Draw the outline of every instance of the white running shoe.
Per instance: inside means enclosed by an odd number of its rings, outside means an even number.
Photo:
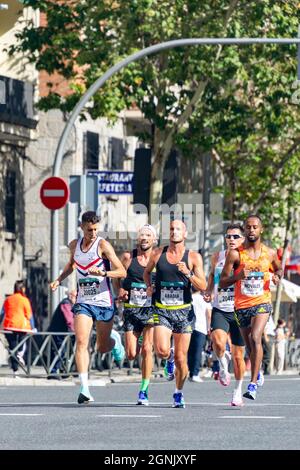
[[[234,390],[233,393],[231,404],[231,406],[241,407],[244,406],[244,403],[242,399],[242,393],[238,390]]]
[[[230,374],[224,370],[220,368],[219,375],[219,377],[218,378],[220,383],[224,386],[228,386],[230,384],[231,378]]]
[[[203,381],[200,377],[199,375],[196,375],[189,378],[189,379],[191,382],[202,383]]]

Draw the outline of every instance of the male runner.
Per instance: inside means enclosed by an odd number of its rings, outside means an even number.
[[[122,288],[120,280],[117,281],[119,289],[118,299],[124,301],[124,309],[123,314],[124,318],[125,344],[126,354],[129,360],[133,360],[139,352],[139,339],[142,334],[142,346],[141,350],[142,360],[142,380],[138,397],[137,405],[143,405],[148,406],[148,388],[153,365],[153,317],[152,298],[147,296],[147,288],[143,278],[144,270],[147,265],[157,238],[156,231],[153,226],[147,224],[139,229],[137,240],[137,248],[130,252],[123,253],[120,260],[127,271],[127,276],[122,282]]]
[[[268,247],[261,242],[261,236],[263,232],[263,227],[261,219],[258,215],[249,215],[245,222],[245,243],[236,250],[231,250],[227,256],[224,268],[221,275],[220,284],[220,288],[226,288],[233,284],[235,285],[234,294],[235,292],[235,315],[239,325],[245,342],[250,353],[251,369],[251,381],[246,392],[243,396],[250,399],[255,400],[257,393],[257,386],[262,386],[264,381],[263,375],[260,369],[263,355],[262,344],[262,336],[265,326],[272,311],[272,307],[270,287],[271,272],[274,272],[273,281],[276,285],[282,276],[282,270],[275,250]],[[234,275],[230,274],[234,269]]]
[[[156,249],[152,253],[148,264],[144,272],[144,279],[147,286],[147,294],[152,296],[153,290],[151,285],[150,274],[156,265],[154,324],[154,346],[157,353],[161,358],[167,359],[165,370],[168,380],[174,380],[174,369],[176,365],[176,386],[173,405],[174,408],[185,408],[185,404],[182,389],[188,373],[187,356],[191,335],[193,328],[194,316],[191,306],[192,299],[191,290],[191,284],[198,290],[203,290],[207,287],[203,269],[202,257],[198,253],[185,249],[185,242],[187,231],[185,224],[180,220],[173,220],[170,225],[170,245]],[[175,351],[170,347],[172,332],[173,334]]]
[[[242,393],[242,383],[245,370],[244,352],[244,342],[234,315],[234,287],[230,286],[225,289],[219,287],[220,277],[229,250],[236,249],[244,242],[244,232],[243,227],[239,224],[232,224],[227,227],[225,238],[227,249],[213,254],[211,260],[211,268],[208,280],[208,286],[204,298],[207,302],[211,301],[213,292],[211,328],[212,332],[211,337],[213,344],[213,348],[218,359],[220,368],[219,373],[219,381],[224,386],[230,385],[230,375],[228,372],[228,355],[226,352],[226,345],[228,337],[228,332],[230,332],[232,348],[232,355],[236,382],[231,403],[232,406],[243,406]]]
[[[83,213],[81,226],[83,237],[73,241],[69,244],[70,258],[63,271],[56,280],[51,283],[50,287],[54,291],[61,283],[68,276],[76,269],[77,277],[77,298],[72,310],[74,314],[74,327],[76,339],[76,351],[75,358],[81,385],[77,403],[82,404],[94,401],[89,391],[88,380],[89,353],[88,348],[89,341],[94,319],[96,323],[97,342],[96,347],[102,354],[111,350],[115,361],[121,361],[124,356],[124,349],[117,334],[114,340],[111,336],[113,323],[114,307],[110,284],[110,278],[121,278],[126,276],[126,272],[110,243],[97,235],[99,228],[99,218],[93,210]],[[114,267],[114,270],[110,270],[110,261]]]

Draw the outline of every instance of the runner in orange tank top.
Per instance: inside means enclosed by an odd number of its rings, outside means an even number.
[[[250,215],[245,222],[245,243],[237,250],[230,251],[226,259],[225,265],[222,272],[220,282],[220,287],[225,288],[235,283],[235,315],[248,350],[250,354],[251,368],[251,381],[245,394],[244,397],[254,400],[256,398],[257,386],[262,386],[264,380],[260,368],[263,355],[262,342],[262,335],[269,317],[272,312],[272,308],[270,288],[271,272],[273,272],[273,281],[276,285],[282,276],[282,272],[280,263],[274,250],[261,243],[261,235],[263,232],[263,226],[259,215]],[[235,274],[230,275],[233,269]]]

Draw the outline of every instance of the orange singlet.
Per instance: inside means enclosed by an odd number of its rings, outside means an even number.
[[[240,266],[235,272],[236,275],[241,269],[250,270],[249,275],[244,279],[240,280],[235,283],[235,310],[250,308],[257,305],[271,303],[270,281],[271,277],[270,271],[272,268],[269,251],[268,247],[262,244],[261,247],[261,253],[258,259],[255,260],[249,256],[244,246],[239,247],[240,259]]]

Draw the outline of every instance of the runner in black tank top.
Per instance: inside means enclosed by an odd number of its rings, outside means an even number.
[[[185,408],[182,390],[186,378],[188,374],[187,356],[191,335],[193,328],[194,315],[191,305],[191,284],[197,290],[205,290],[206,284],[201,256],[195,252],[186,250],[184,242],[187,235],[186,226],[182,221],[176,220],[170,223],[170,247],[162,247],[154,250],[144,274],[144,279],[148,288],[148,295],[152,293],[150,274],[156,265],[157,269],[155,287],[154,329],[154,344],[156,353],[162,358],[166,359],[165,372],[167,380],[174,380],[174,370],[176,365],[176,388],[173,397],[173,408]],[[170,348],[172,333],[174,340],[174,349]]]
[[[121,260],[122,264],[127,270],[127,275],[122,284],[122,288],[119,282],[119,291],[118,298],[124,302],[124,310],[123,314],[124,318],[125,344],[126,353],[129,360],[134,360],[139,351],[139,338],[142,337],[142,380],[137,405],[148,405],[148,387],[152,370],[153,336],[153,312],[151,295],[147,297],[147,287],[143,279],[144,270],[150,258],[153,246],[156,241],[156,233],[154,228],[150,225],[145,225],[138,231],[137,246],[131,253],[127,252],[122,255]]]
[[[164,247],[161,255],[157,263],[156,268],[155,297],[155,305],[161,308],[169,309],[189,307],[192,299],[191,292],[191,282],[183,273],[179,271],[177,265],[169,263],[167,259],[167,253],[168,247]],[[188,260],[189,250],[185,250],[184,254],[181,260],[183,262],[188,266]]]

